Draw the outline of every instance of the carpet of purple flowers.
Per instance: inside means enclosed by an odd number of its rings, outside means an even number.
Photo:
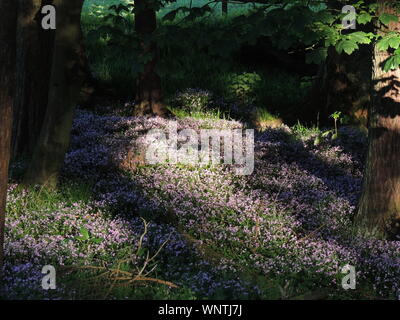
[[[96,112],[78,109],[72,133],[71,148],[66,157],[62,181],[69,186],[67,194],[60,192],[55,196],[39,189],[23,190],[15,182],[9,186],[6,238],[6,282],[0,295],[6,298],[54,299],[81,298],[62,280],[55,291],[42,291],[41,286],[41,267],[48,264],[57,266],[113,264],[120,259],[133,256],[143,230],[142,217],[151,223],[143,245],[153,253],[168,239],[167,243],[157,257],[157,266],[152,273],[154,277],[175,283],[179,289],[139,287],[123,293],[123,298],[228,299],[276,299],[293,297],[317,290],[326,290],[329,298],[397,298],[400,294],[400,241],[386,241],[360,238],[354,235],[351,221],[360,191],[366,140],[365,134],[351,127],[341,127],[339,138],[333,141],[327,138],[318,145],[314,145],[315,134],[305,134],[285,126],[255,134],[255,170],[250,176],[237,176],[229,166],[149,165],[138,164],[134,169],[122,166],[129,150],[136,147],[149,129],[166,127],[169,121],[161,118],[127,117],[106,108]],[[178,128],[240,128],[244,125],[237,121],[183,118],[178,120]],[[357,273],[357,289],[345,291],[341,286],[341,267],[347,264],[355,266]],[[139,266],[143,259],[137,256],[133,263]],[[83,232],[88,235],[83,241],[79,235]],[[112,298],[122,298],[116,293]]]

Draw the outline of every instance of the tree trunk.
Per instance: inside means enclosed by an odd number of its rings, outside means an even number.
[[[151,55],[152,57],[144,66],[144,71],[140,73],[138,77],[136,99],[135,115],[142,115],[152,113],[161,116],[165,116],[167,111],[162,101],[162,92],[160,76],[155,71],[155,67],[158,59],[157,54],[157,46],[155,42],[148,44],[142,43],[143,55]],[[140,1],[135,6],[135,31],[143,38],[152,34],[157,29],[156,11],[145,1]]]
[[[7,191],[9,162],[10,156],[10,150],[12,126],[12,117],[15,77],[16,37],[16,27],[17,13],[15,0],[0,0],[0,12],[2,13],[0,21],[0,274],[1,274],[4,261],[4,244],[5,222],[5,214]]]
[[[222,11],[223,15],[227,15],[228,13],[228,0],[222,0]]]
[[[390,52],[378,51],[375,46],[373,65],[373,82],[374,88],[369,113],[369,141],[367,159],[362,192],[356,217],[356,223],[362,233],[373,236],[393,238],[400,230],[400,110],[400,97],[399,93],[400,79],[400,69],[394,70],[385,73],[382,69],[382,63],[390,56]],[[400,31],[400,23],[390,23],[389,27],[378,29],[379,34],[388,31]],[[395,10],[379,1],[379,12],[395,14]]]
[[[50,77],[54,32],[53,30],[44,30],[41,26],[41,7],[52,3],[52,0],[18,0],[17,48],[17,78],[14,108],[13,141],[12,139],[12,157],[27,153],[32,153],[37,141],[46,111],[48,95],[49,77]]]
[[[54,44],[54,52],[48,96],[48,104],[46,114],[31,164],[27,172],[25,179],[25,184],[36,184],[45,185],[51,188],[55,188],[58,181],[59,172],[63,164],[64,157],[69,145],[72,124],[74,111],[78,100],[81,84],[84,77],[84,72],[82,68],[82,56],[80,20],[83,0],[69,1],[71,0],[54,0],[57,12],[57,27]]]
[[[371,62],[372,58],[371,49],[367,47],[362,47],[350,56],[346,54],[339,55],[334,48],[330,48],[327,59],[321,66],[309,95],[310,108],[309,109],[314,115],[318,113],[322,125],[331,125],[332,123],[329,117],[334,111],[340,111],[345,115],[349,117],[350,123],[367,128],[367,121],[368,107],[370,102],[372,66]]]

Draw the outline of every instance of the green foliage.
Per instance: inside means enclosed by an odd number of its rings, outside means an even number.
[[[268,110],[265,108],[256,108],[255,113],[255,123],[259,131],[263,131],[267,129],[268,128],[281,126],[283,124],[281,119],[277,116],[273,114]]]
[[[359,49],[359,44],[369,44],[374,36],[372,33],[367,33],[359,31],[358,32],[354,32],[344,36],[342,38],[336,45],[336,49],[338,53],[342,53],[343,51],[348,54],[352,54],[355,50]]]
[[[81,227],[79,231],[80,233],[80,235],[76,237],[77,240],[82,241],[97,243],[100,243],[105,239],[101,238],[92,237],[88,229],[84,227]]]
[[[184,90],[179,92],[178,92],[169,100],[169,104],[168,108],[176,117],[181,118],[190,117],[196,119],[224,119],[229,118],[226,112],[222,112],[220,109],[213,106],[213,94],[209,91],[200,89],[188,88]]]
[[[66,203],[66,205],[71,206],[76,202],[80,202],[87,203],[91,197],[91,188],[89,184],[78,181],[71,181],[63,183],[58,190],[50,190],[44,187],[41,188],[37,187],[33,187],[25,189],[19,188],[15,190],[16,194],[23,193],[26,195],[7,209],[10,212],[16,213],[20,211],[39,211],[43,209],[56,211],[58,208],[58,203],[62,201]]]
[[[214,120],[225,119],[229,119],[229,115],[225,112],[224,112],[219,109],[211,109],[203,111],[193,111],[191,112],[184,109],[178,108],[180,107],[167,106],[167,109],[174,115],[179,118],[183,118],[190,117],[194,119],[207,120],[213,119]]]
[[[383,14],[379,16],[379,21],[386,25],[387,25],[391,22],[398,22],[398,16],[392,14],[384,13]]]
[[[230,84],[228,86],[228,96],[234,101],[236,101],[244,105],[252,104],[256,102],[256,93],[260,86],[263,79],[255,72],[250,73],[243,73],[238,75],[234,75],[230,80]]]
[[[317,136],[315,137],[314,144],[315,146],[319,145],[322,141],[322,139],[327,137],[330,135],[331,140],[335,140],[338,138],[339,134],[337,124],[338,121],[342,122],[345,118],[341,111],[335,111],[334,113],[329,116],[334,120],[334,129],[332,130],[327,130],[318,132]]]
[[[372,21],[372,17],[368,12],[364,12],[358,15],[357,16],[357,23],[360,24],[364,25]]]
[[[198,18],[204,17],[207,14],[211,13],[212,11],[211,7],[207,4],[204,5],[200,7],[191,7],[182,6],[175,9],[171,11],[164,15],[163,20],[164,21],[171,21],[175,20],[175,19],[180,12],[184,17],[181,21],[185,22],[189,22],[193,21]]]
[[[262,77],[262,81],[256,92],[257,99],[256,104],[257,106],[266,108],[273,114],[278,114],[284,121],[284,122],[292,125],[296,123],[297,119],[302,119],[307,115],[309,111],[304,103],[310,88],[312,79],[301,77],[295,74],[292,74],[278,70],[270,70],[260,74]]]
[[[398,68],[400,64],[400,38],[397,32],[378,34],[356,30],[344,30],[340,20],[345,16],[324,5],[315,5],[311,2],[309,6],[305,6],[303,1],[285,1],[254,6],[251,10],[243,10],[238,14],[223,18],[213,4],[206,6],[204,1],[182,1],[164,4],[159,11],[159,27],[156,33],[146,41],[156,41],[160,50],[160,58],[157,67],[167,97],[184,88],[202,88],[212,90],[216,95],[244,106],[243,113],[247,110],[247,105],[252,104],[268,110],[274,114],[280,113],[285,122],[292,124],[309,113],[302,102],[306,96],[311,82],[302,80],[294,75],[283,74],[277,65],[278,71],[259,72],[236,64],[235,57],[242,46],[254,44],[262,36],[267,36],[272,42],[274,48],[289,51],[305,50],[307,63],[319,64],[325,60],[329,47],[334,47],[339,53],[352,54],[362,46],[376,43],[379,50],[390,50],[392,54],[383,65],[385,71]],[[96,76],[108,84],[119,87],[124,94],[132,95],[136,76],[150,56],[140,56],[140,40],[133,33],[133,16],[130,11],[129,1],[112,2],[112,10],[104,9],[96,25],[86,24],[85,30],[87,35],[89,58]],[[395,19],[391,16],[378,16],[375,5],[367,5],[362,0],[354,4],[357,11],[357,24],[376,23],[387,23]],[[178,115],[216,116],[199,110],[187,111],[178,106],[170,105]]]
[[[351,54],[363,45],[376,43],[381,50],[398,49],[400,45],[400,37],[398,32],[383,35],[360,31],[344,30],[341,21],[344,15],[333,10],[324,4],[309,2],[305,6],[302,0],[274,2],[263,5],[259,4],[250,9],[224,19],[215,20],[217,9],[214,4],[201,1],[179,1],[158,2],[159,16],[162,20],[158,30],[149,41],[157,41],[161,54],[158,70],[168,93],[173,92],[182,87],[199,87],[206,88],[209,80],[206,74],[215,70],[215,74],[227,72],[233,55],[243,44],[253,44],[262,36],[268,36],[276,49],[287,50],[305,47],[306,55],[306,62],[319,64],[326,58],[329,47],[335,47],[339,53]],[[89,45],[90,59],[98,76],[107,82],[121,83],[132,82],[150,56],[140,55],[140,41],[132,31],[133,26],[132,5],[130,1],[107,1],[93,0],[85,5],[86,10],[84,15],[88,21],[95,17],[101,22],[94,26],[89,23],[86,28]],[[366,4],[363,0],[354,4],[357,11],[357,23],[362,24],[379,22],[386,25],[397,20],[397,16],[392,14],[377,15],[377,4]],[[396,51],[384,64],[384,71],[400,67],[400,53]],[[87,8],[95,3],[101,7],[88,17]],[[111,4],[109,10],[105,8],[107,4]],[[191,65],[191,72],[185,69]],[[226,36],[233,33],[235,37]]]
[[[400,37],[398,33],[396,32],[389,32],[378,41],[377,40],[376,46],[379,51],[388,51],[386,50],[394,49],[393,53],[385,62],[383,68],[384,71],[387,72],[390,70],[397,69],[400,65]]]
[[[271,37],[276,47],[282,49],[286,50],[300,43],[307,46],[306,62],[311,63],[321,63],[326,57],[328,48],[333,46],[339,54],[344,53],[349,55],[360,48],[360,45],[367,45],[376,43],[379,50],[385,51],[389,49],[399,49],[400,43],[400,33],[396,31],[384,34],[360,31],[344,30],[341,22],[344,16],[341,12],[339,14],[327,6],[321,6],[316,10],[309,6],[304,6],[303,1],[282,1],[281,6],[277,5],[273,8],[266,9],[268,6],[260,8],[252,14],[252,18],[259,27],[262,33]],[[383,13],[379,15],[377,12],[378,3],[367,4],[363,1],[359,1],[353,5],[357,11],[356,19],[359,24],[376,23],[380,23],[386,26],[392,22],[398,22],[399,17],[395,14]],[[400,62],[399,51],[396,51],[386,62],[383,68],[385,72],[400,67]],[[264,17],[263,21],[258,20],[259,17]]]
[[[83,26],[91,65],[97,79],[111,87],[118,87],[120,95],[131,95],[137,75],[143,68],[144,63],[153,57],[146,55],[141,55],[140,41],[156,41],[160,51],[160,60],[157,66],[157,71],[160,75],[167,95],[172,94],[178,90],[187,87],[199,87],[206,88],[211,79],[216,75],[232,68],[232,53],[240,47],[240,43],[231,40],[226,34],[231,32],[231,26],[228,20],[220,16],[214,20],[199,15],[194,19],[185,19],[175,23],[160,20],[157,32],[145,39],[140,39],[134,32],[134,16],[128,1],[114,1],[109,9],[104,2],[99,10],[89,13],[84,10],[83,19]],[[189,2],[178,1],[177,3],[165,4],[165,8],[161,8],[159,12],[159,18],[168,13],[167,8],[171,7],[176,9],[175,5],[189,4]],[[190,12],[198,12],[196,5],[200,3],[195,1],[194,6],[190,11],[185,10],[190,16]],[[203,8],[203,13],[207,13],[209,9]],[[87,3],[86,11],[90,7]]]
[[[183,118],[190,117],[196,119],[214,119],[216,120],[229,118],[228,114],[215,107],[213,104],[213,94],[209,91],[200,89],[188,88],[184,90],[179,92],[178,92],[169,100],[169,104],[168,108],[175,116],[179,118]]]
[[[386,72],[387,72],[390,70],[394,70],[400,67],[400,50],[396,50],[394,55],[388,58],[385,62],[383,70]]]
[[[303,124],[299,121],[297,121],[297,122],[292,128],[293,132],[297,138],[307,138],[311,136],[318,135],[322,132],[316,127],[317,126],[309,127]]]
[[[398,38],[396,33],[392,32],[390,32],[384,37],[379,40],[376,44],[377,49],[381,51],[385,51],[389,49],[389,48],[398,49],[398,48],[400,44],[400,38]]]
[[[335,111],[334,113],[329,116],[335,120],[335,122],[338,121],[341,117],[342,112],[339,111]]]
[[[258,120],[262,122],[265,121],[273,121],[278,119],[278,117],[269,112],[267,109],[263,108],[257,108],[256,111],[256,115]]]
[[[254,86],[256,79],[251,79],[233,84],[236,88],[226,89],[232,79],[228,79],[230,73],[250,73],[239,66],[235,66],[234,55],[243,44],[252,44],[262,35],[279,33],[281,29],[274,30],[279,26],[279,15],[280,9],[276,6],[259,6],[252,10],[228,19],[213,20],[209,17],[205,19],[201,17],[195,21],[182,20],[177,23],[161,22],[157,32],[153,38],[157,43],[160,49],[160,61],[157,66],[157,70],[161,77],[167,96],[180,89],[190,87],[198,87],[211,89],[220,95],[226,94],[231,95],[233,90],[237,92],[241,102],[254,102],[266,93],[259,92]],[[133,34],[133,17],[128,9],[127,2],[123,2],[124,6],[114,5],[111,10],[102,11],[97,25],[86,24],[84,29],[86,34],[89,57],[96,77],[108,85],[117,86],[124,92],[131,95],[137,74],[142,70],[144,62],[151,57],[140,56],[140,40]],[[326,49],[318,49],[312,53],[320,58],[311,57],[311,61],[316,62],[326,55]],[[293,9],[288,14],[295,13],[300,20],[292,19],[291,21],[300,21],[303,14],[308,13],[303,9]],[[309,42],[317,38],[313,29],[309,28]],[[315,13],[319,17],[329,20],[327,15]],[[275,41],[278,47],[290,45]],[[297,33],[289,37],[293,40],[300,35]],[[235,32],[235,37],[226,36]]]
[[[87,41],[91,44],[101,43],[101,44],[105,51],[103,60],[106,64],[110,64],[114,61],[118,60],[122,60],[129,62],[130,66],[124,73],[128,72],[132,77],[136,77],[139,72],[143,70],[144,63],[152,58],[147,55],[142,55],[141,42],[144,40],[134,33],[134,26],[133,9],[132,4],[123,5],[122,3],[118,5],[109,6],[109,13],[102,18],[103,23],[93,28],[87,32]],[[88,59],[92,59],[90,55]]]
[[[177,92],[173,98],[171,102],[174,106],[179,108],[188,112],[188,114],[205,112],[209,106],[212,100],[212,93],[206,90],[188,88],[181,92]]]

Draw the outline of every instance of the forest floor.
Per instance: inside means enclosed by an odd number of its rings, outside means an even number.
[[[146,165],[131,152],[150,129],[167,127],[169,120],[155,117],[130,117],[131,106],[99,107],[94,110],[77,109],[70,150],[66,156],[60,188],[57,192],[39,188],[25,189],[17,183],[26,163],[22,160],[12,164],[12,181],[9,188],[6,229],[6,284],[0,296],[7,299],[76,299],[97,298],[122,299],[300,299],[309,294],[326,299],[357,299],[396,298],[400,292],[400,242],[362,239],[354,235],[351,221],[360,191],[366,135],[353,127],[341,127],[338,139],[332,140],[327,135],[316,145],[317,131],[298,126],[290,128],[286,126],[255,133],[255,158],[254,173],[246,176],[237,175],[229,165],[198,166],[180,164]],[[178,120],[178,129],[243,128],[244,124],[236,120],[182,117]],[[41,286],[43,265],[53,265],[57,271],[57,289],[45,291]],[[343,276],[341,269],[346,263],[356,267],[356,290],[343,290],[341,283]]]

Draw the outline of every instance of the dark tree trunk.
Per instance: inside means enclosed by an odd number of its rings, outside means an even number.
[[[222,0],[222,13],[225,15],[229,14],[228,13],[228,0]]]
[[[12,141],[12,156],[14,157],[26,153],[32,153],[40,132],[46,110],[47,104],[49,80],[52,62],[52,53],[54,37],[54,30],[44,30],[41,26],[41,6],[51,4],[53,0],[18,0],[17,49],[17,79],[14,109],[13,140]]]
[[[145,62],[144,71],[139,74],[137,84],[135,115],[140,115],[152,113],[163,117],[167,112],[162,100],[162,92],[160,76],[155,71],[155,67],[158,59],[157,46],[155,42],[148,44],[142,44],[143,55],[152,55],[151,60],[146,63]],[[140,1],[135,6],[135,31],[142,37],[148,36],[155,32],[157,28],[156,11],[149,5],[148,1]]]
[[[80,18],[83,0],[69,1],[71,0],[53,0],[57,10],[57,27],[54,44],[54,50],[48,97],[48,104],[46,113],[36,148],[35,149],[32,161],[25,178],[25,184],[40,184],[52,188],[56,187],[58,182],[59,172],[62,166],[65,154],[68,148],[69,144],[74,111],[78,100],[81,84],[84,77],[81,40]]]
[[[17,13],[15,0],[0,0],[0,10],[1,14],[0,25],[0,275],[2,272],[2,268],[4,261],[4,244],[5,222],[5,214],[7,191],[9,162],[10,156],[11,135],[12,131],[12,117],[15,79],[16,39],[16,27]]]
[[[363,234],[393,238],[400,230],[400,136],[400,98],[399,94],[400,84],[400,69],[387,72],[382,71],[382,63],[390,56],[390,52],[378,51],[375,46],[374,50],[373,73],[373,83],[374,87],[372,101],[369,112],[369,141],[366,168],[364,177],[363,188],[356,217],[356,224]],[[394,31],[400,31],[400,23],[391,23],[386,31],[382,27],[377,32]],[[382,4],[380,0],[379,13],[396,13],[393,9]]]
[[[367,47],[364,47],[350,56],[346,54],[339,55],[334,48],[330,48],[326,62],[321,65],[319,73],[310,92],[311,111],[315,114],[319,113],[319,117],[324,125],[331,125],[332,121],[329,117],[334,111],[339,111],[348,116],[352,124],[367,127],[367,121],[368,107],[370,103],[371,82],[370,80],[372,75],[371,71],[372,67],[371,62],[372,58],[371,49]]]

